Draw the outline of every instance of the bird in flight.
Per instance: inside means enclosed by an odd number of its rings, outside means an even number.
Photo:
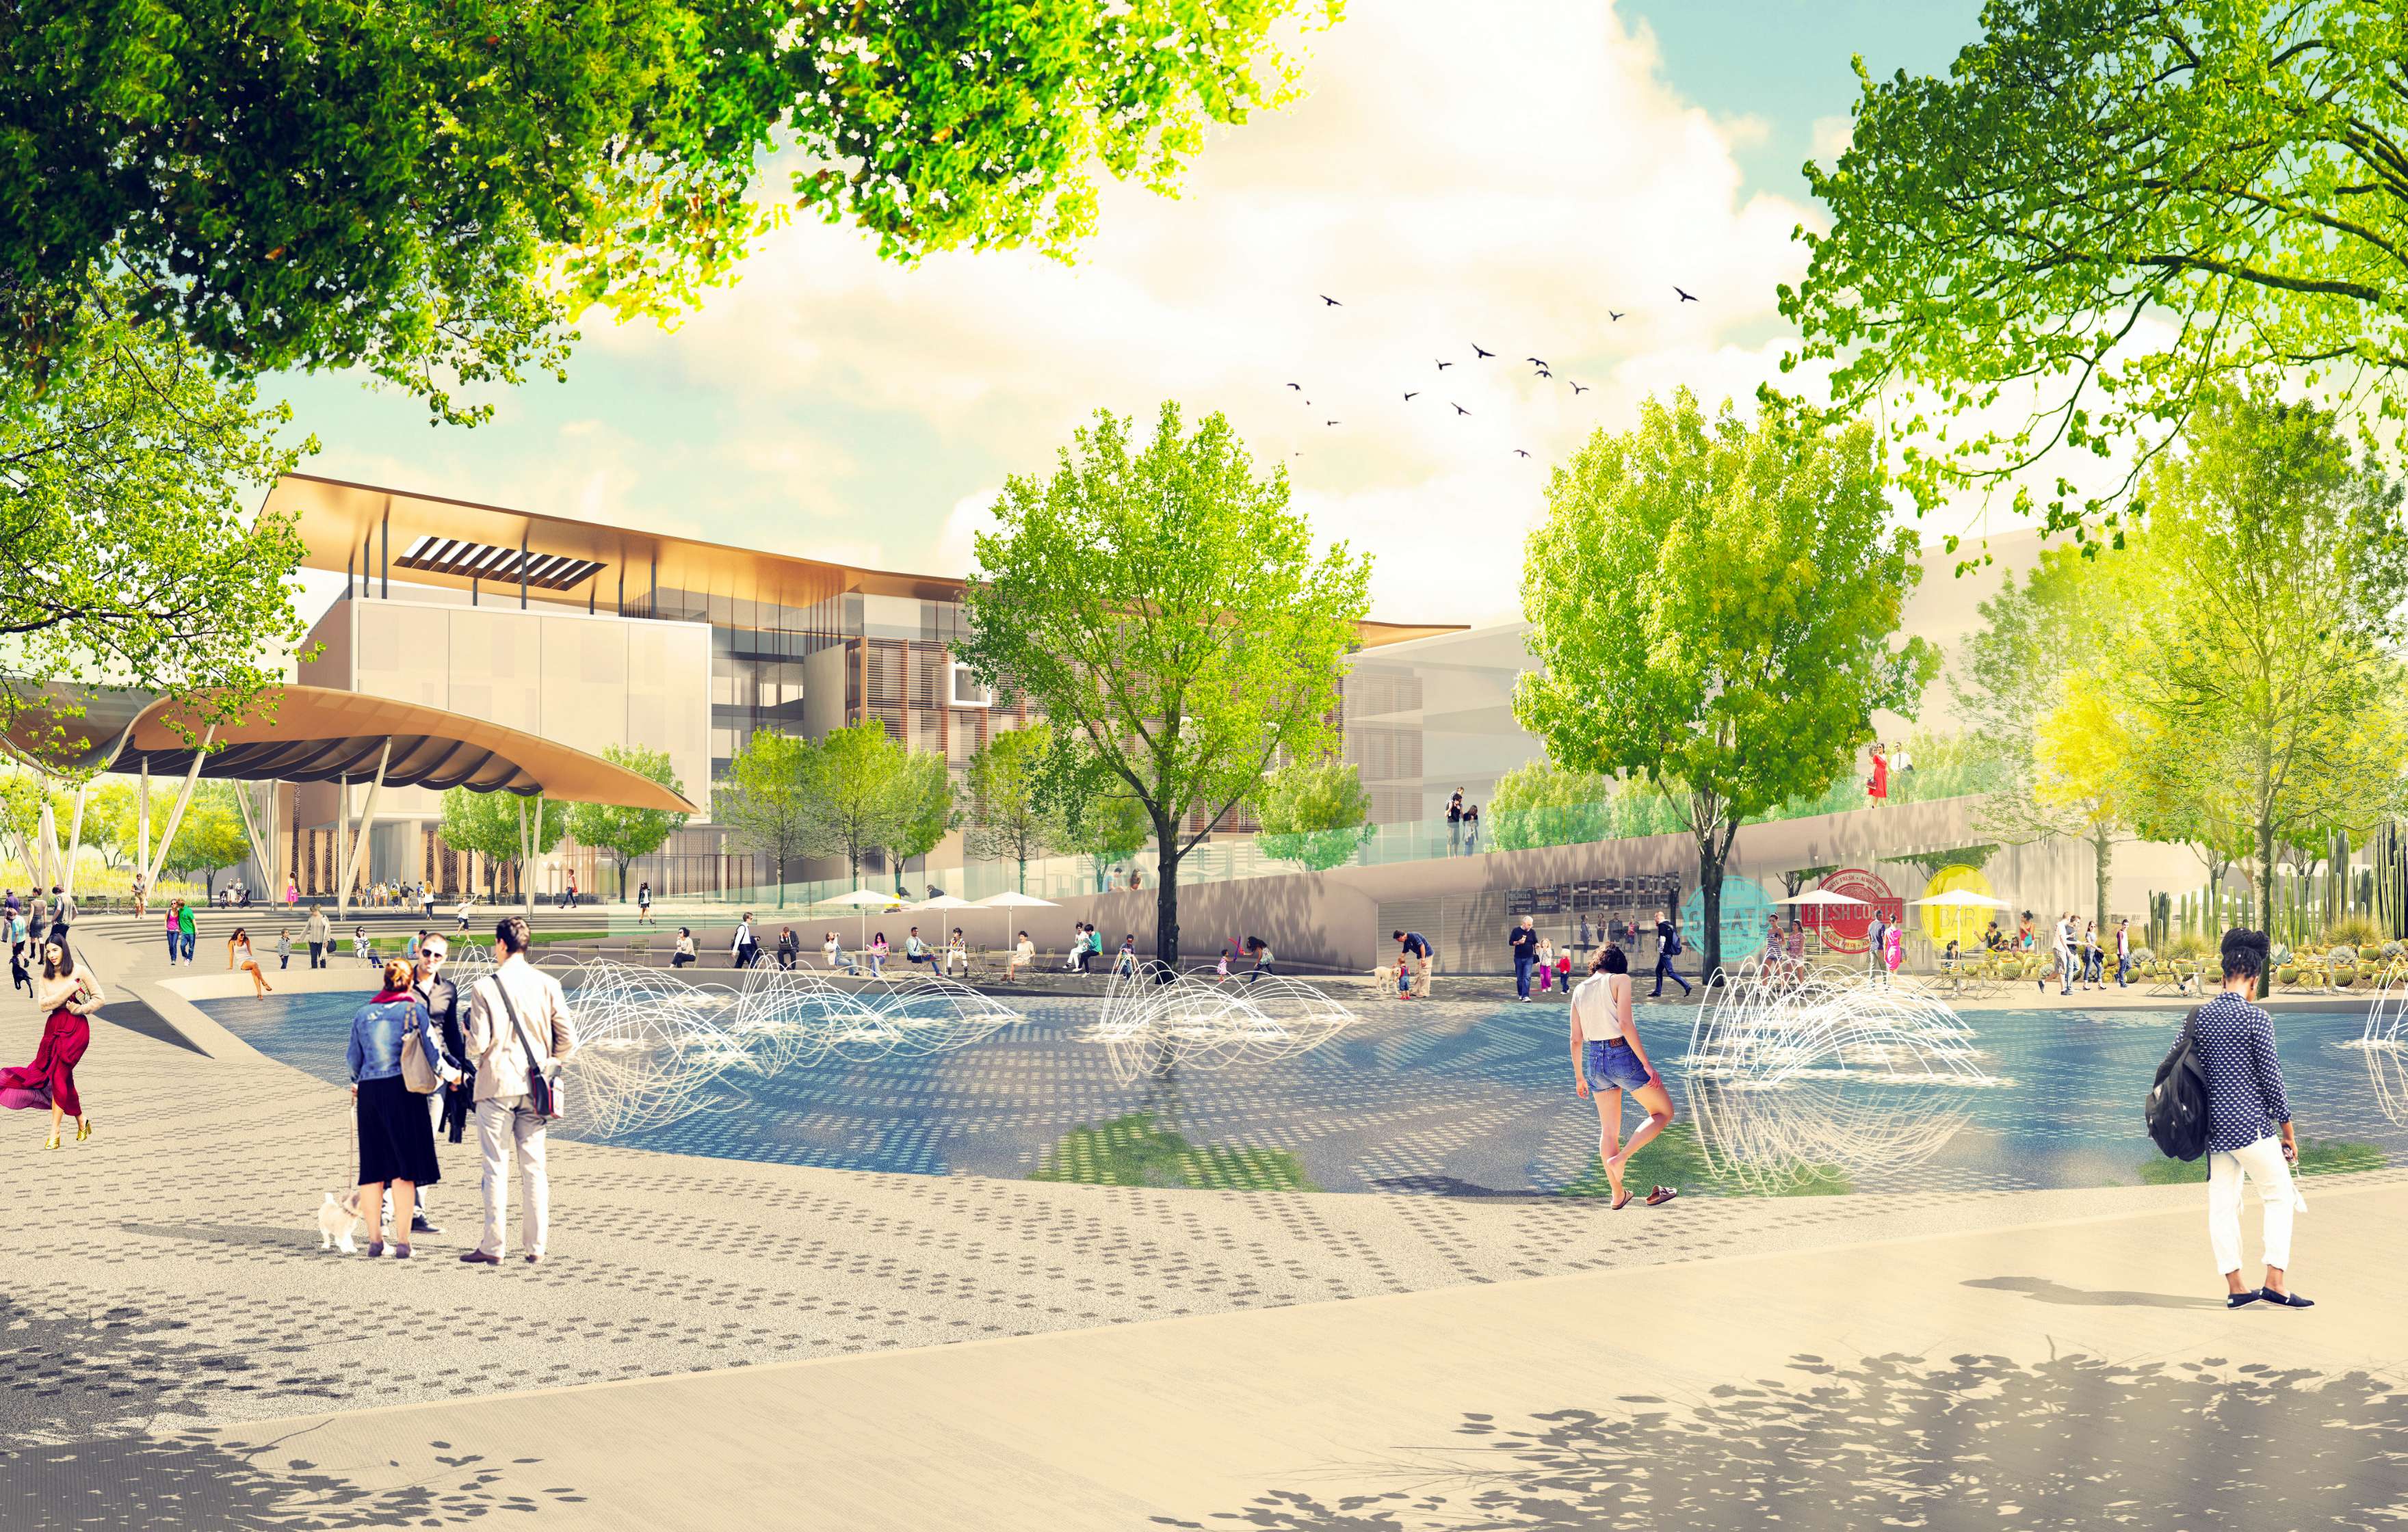
[[[1409,401],[1417,395],[1418,391],[1408,391],[1403,394],[1404,400]]]
[[[1443,360],[1440,360],[1435,364],[1440,370],[1443,370],[1455,364]]]
[[[1293,390],[1300,392],[1300,384],[1292,381],[1284,385]]]
[[[1622,312],[1617,312],[1609,309],[1610,320],[1613,322],[1617,322],[1626,315]]]
[[[1451,405],[1458,415],[1468,416],[1470,412],[1463,407],[1458,404],[1455,404],[1450,400]]]
[[[1589,391],[1589,386],[1579,384],[1575,381],[1568,380],[1572,390],[1576,394]]]
[[[1326,426],[1334,426],[1341,422],[1334,419],[1326,421]]]
[[[1524,458],[1527,458],[1532,455],[1526,451],[1515,448],[1514,451],[1517,456]]]
[[[1682,302],[1698,302],[1697,297],[1675,284],[1675,291],[1678,295],[1678,300]]]
[[[1533,356],[1525,358],[1542,370],[1549,365],[1544,360]]]
[[[1486,358],[1493,357],[1495,352],[1481,348],[1476,342],[1472,345],[1477,358]]]
[[[1340,301],[1326,294],[1319,294],[1326,306],[1334,307],[1342,306]]]
[[[1544,378],[1553,378],[1552,372],[1542,365],[1537,371],[1537,376]]]

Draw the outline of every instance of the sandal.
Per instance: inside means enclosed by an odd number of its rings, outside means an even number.
[[[1620,1210],[1628,1204],[1632,1197],[1630,1191],[1625,1190],[1619,1194],[1611,1206],[1611,1210]]]
[[[1660,1206],[1675,1198],[1679,1194],[1677,1189],[1658,1185],[1654,1187],[1645,1199],[1647,1205],[1652,1207]]]

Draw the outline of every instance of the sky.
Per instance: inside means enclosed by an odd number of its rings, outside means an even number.
[[[565,384],[544,379],[495,395],[495,418],[475,428],[430,427],[423,405],[340,374],[272,379],[322,448],[305,472],[878,567],[960,576],[971,567],[971,538],[1007,475],[1042,473],[1099,407],[1149,424],[1162,401],[1227,415],[1266,472],[1282,464],[1317,535],[1373,552],[1373,615],[1403,622],[1496,622],[1517,616],[1519,572],[1549,470],[1596,429],[1627,429],[1641,400],[1684,384],[1709,402],[1749,399],[1790,342],[1774,291],[1804,269],[1796,228],[1820,222],[1798,168],[1845,145],[1856,52],[1873,73],[1939,71],[1978,31],[1975,0],[1486,0],[1472,10],[1426,0],[1354,0],[1343,23],[1304,41],[1302,100],[1213,136],[1172,200],[1117,186],[1106,192],[1099,231],[1068,265],[1028,253],[949,254],[897,266],[854,232],[798,220],[673,332],[591,318]]]

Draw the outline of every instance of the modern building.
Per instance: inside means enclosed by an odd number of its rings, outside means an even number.
[[[961,580],[866,568],[295,474],[272,488],[265,509],[294,521],[308,566],[345,575],[344,593],[314,625],[300,680],[431,705],[561,739],[591,751],[633,744],[666,752],[683,790],[698,803],[757,730],[812,737],[873,717],[910,748],[942,754],[957,773],[995,733],[1030,721],[1025,702],[990,694],[955,657],[964,628]],[[754,887],[775,877],[707,820],[686,825],[666,852],[637,866],[666,895]],[[373,878],[426,879],[449,887],[434,793],[394,793],[369,832]],[[1362,737],[1381,757],[1383,802],[1416,813],[1420,797],[1397,768],[1420,760],[1421,694],[1453,697],[1449,685],[1383,680],[1384,717]],[[1448,626],[1365,623],[1364,648],[1378,652],[1459,634]],[[337,788],[305,788],[293,823],[330,838],[342,810]],[[567,858],[542,870],[548,893],[573,870],[585,890],[602,886],[591,859]]]

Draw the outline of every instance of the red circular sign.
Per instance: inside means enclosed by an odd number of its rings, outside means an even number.
[[[1888,924],[1902,922],[1903,899],[1882,879],[1866,869],[1843,868],[1826,877],[1817,887],[1822,890],[1857,902],[1849,905],[1805,906],[1804,923],[1819,929],[1825,948],[1850,954],[1867,952],[1871,915],[1878,910]]]

